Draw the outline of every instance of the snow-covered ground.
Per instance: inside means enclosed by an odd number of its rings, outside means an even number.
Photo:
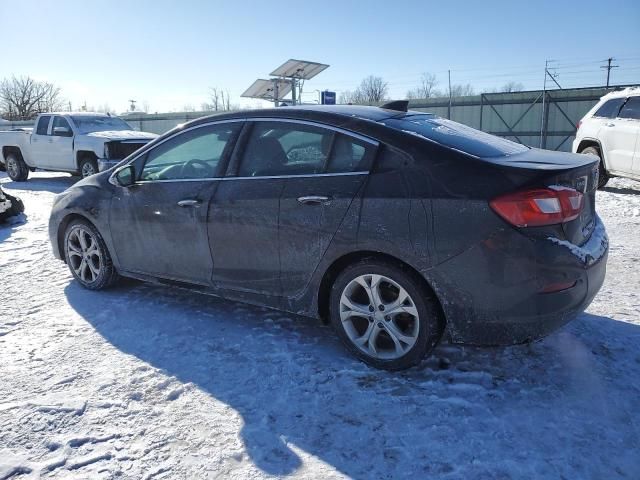
[[[53,196],[73,183],[71,176],[36,172],[27,183],[15,184],[0,173],[2,187],[25,200],[26,223],[0,229],[0,480],[31,478],[131,479],[260,478],[273,477],[382,479],[386,478],[473,479],[544,478],[561,479],[639,479],[640,470],[640,183],[614,179],[606,191],[598,192],[598,209],[609,231],[611,246],[606,284],[591,306],[578,320],[540,342],[526,346],[487,349],[442,345],[422,367],[398,374],[370,369],[347,355],[330,330],[317,322],[165,287],[129,282],[107,292],[90,292],[77,286],[64,264],[52,258],[47,233],[47,220]]]

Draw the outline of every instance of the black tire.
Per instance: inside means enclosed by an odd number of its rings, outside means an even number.
[[[107,288],[112,285],[118,280],[119,276],[114,266],[109,252],[103,238],[99,232],[90,222],[80,219],[75,219],[70,222],[65,231],[63,248],[66,262],[74,278],[84,287],[91,290],[98,290]],[[89,247],[85,250],[78,240],[78,235],[86,234],[91,237],[91,243],[86,242]],[[94,244],[96,253],[91,254]],[[85,261],[85,267],[80,265]],[[96,269],[96,256],[98,260]]]
[[[79,175],[83,178],[90,176],[99,172],[98,167],[97,161],[93,158],[89,156],[85,156],[80,159],[79,166]]]
[[[333,327],[349,351],[364,362],[376,368],[391,370],[402,370],[418,364],[438,343],[444,330],[444,321],[438,301],[433,294],[416,274],[405,267],[373,258],[368,258],[357,262],[344,269],[336,278],[330,292],[330,319]],[[412,330],[417,322],[418,326],[417,333],[412,333],[415,343],[411,346],[407,345],[406,351],[395,358],[383,358],[379,351],[380,341],[385,342],[393,349],[389,328],[390,324],[399,329],[399,321],[406,321],[406,318],[391,317],[378,312],[385,312],[379,305],[367,319],[356,314],[344,323],[341,318],[343,294],[356,295],[358,286],[352,282],[359,278],[366,278],[370,275],[380,275],[395,283],[409,294],[411,303],[418,315],[417,319],[410,314],[410,327],[400,333],[408,335],[407,331]],[[379,333],[373,342],[377,342],[374,349],[379,353],[377,357],[363,351],[364,347],[357,347],[349,332],[363,339],[369,329],[377,327]],[[362,297],[363,301],[354,302],[363,306],[368,297]],[[367,292],[362,289],[361,295]],[[396,288],[389,284],[390,289]],[[345,290],[348,286],[352,290]],[[402,313],[396,315],[406,315]]]
[[[29,169],[19,153],[10,152],[5,159],[5,162],[8,175],[12,181],[19,182],[26,181],[28,177],[29,173]]]
[[[598,148],[593,146],[591,146],[583,149],[580,153],[583,154],[589,154],[597,156],[600,160],[599,169],[598,184],[597,188],[602,189],[606,185],[610,178],[605,168],[603,160],[600,152]]]

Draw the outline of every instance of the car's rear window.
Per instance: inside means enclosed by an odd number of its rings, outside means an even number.
[[[418,115],[410,115],[397,119],[388,119],[384,121],[385,125],[438,143],[478,157],[496,157],[517,154],[526,151],[530,148],[518,143],[486,133],[453,121],[432,115],[422,114]]]

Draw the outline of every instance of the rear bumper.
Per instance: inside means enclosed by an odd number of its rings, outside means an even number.
[[[453,342],[483,345],[505,345],[522,343],[540,338],[573,320],[588,307],[604,282],[608,252],[608,238],[601,220],[596,217],[596,226],[588,242],[580,247],[551,238],[531,239],[515,231],[509,232],[475,247],[435,268],[430,274],[431,285],[437,285],[436,292],[440,298],[447,321],[448,334]],[[574,283],[572,287],[552,293],[540,293],[547,285],[562,283]]]

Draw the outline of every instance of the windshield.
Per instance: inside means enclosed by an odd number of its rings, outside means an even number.
[[[131,126],[121,119],[116,117],[104,116],[87,116],[83,115],[81,116],[73,116],[71,117],[76,126],[81,133],[99,132],[103,131],[132,130]]]
[[[409,115],[399,119],[388,119],[384,121],[386,125],[399,130],[434,141],[438,143],[478,157],[494,157],[511,155],[527,151],[530,148],[520,144],[488,133],[483,132],[456,122],[429,114],[420,114],[418,115]]]

